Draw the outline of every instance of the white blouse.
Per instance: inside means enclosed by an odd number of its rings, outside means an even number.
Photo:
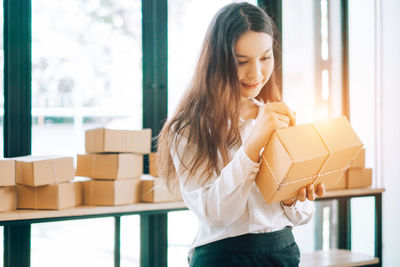
[[[231,160],[222,170],[219,176],[215,175],[204,184],[200,184],[201,177],[189,177],[188,171],[184,167],[192,155],[196,153],[195,148],[183,156],[183,152],[188,140],[182,136],[176,149],[172,146],[171,153],[176,171],[179,178],[181,194],[185,204],[197,216],[199,223],[199,228],[189,253],[190,258],[195,247],[219,240],[249,233],[262,233],[280,230],[288,226],[293,226],[307,223],[311,218],[314,212],[314,205],[308,200],[302,202],[298,201],[290,208],[278,202],[267,204],[264,200],[255,182],[255,178],[259,170],[260,163],[252,161],[245,152],[243,146],[239,143],[229,151]],[[246,120],[240,119],[239,128],[242,144],[247,138],[255,124],[255,119]]]

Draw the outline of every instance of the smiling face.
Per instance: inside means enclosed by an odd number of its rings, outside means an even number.
[[[250,97],[256,97],[260,92],[263,87],[268,81],[272,73],[274,65],[273,50],[273,39],[269,34],[261,32],[247,31],[238,40],[235,45],[235,52],[238,64],[238,76],[240,84],[240,91],[241,97],[247,98]]]

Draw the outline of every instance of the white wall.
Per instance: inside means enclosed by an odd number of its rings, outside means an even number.
[[[400,15],[400,1],[396,0],[381,0],[382,14],[382,57],[381,90],[382,102],[381,108],[382,116],[382,141],[383,145],[382,154],[382,166],[383,184],[387,191],[383,195],[383,266],[400,266],[400,255],[399,251],[400,231],[400,159],[399,153],[400,147],[400,64]]]

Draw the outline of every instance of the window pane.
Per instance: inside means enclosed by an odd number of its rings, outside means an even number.
[[[0,100],[0,116],[1,114],[0,121],[0,151],[1,149],[0,155],[4,157],[3,146],[3,132],[4,112],[4,74],[3,76],[4,70],[4,54],[3,33],[3,20],[4,22],[3,15],[3,8],[0,8],[0,73],[3,75],[0,75],[0,89],[1,93]],[[3,0],[0,0],[0,7],[3,7]]]
[[[72,266],[77,267],[85,267],[89,266],[106,267],[113,266],[114,262],[114,218],[102,218],[98,219],[91,219],[32,224],[31,229],[31,267],[68,267]]]
[[[355,198],[351,199],[351,250],[362,253],[367,255],[374,256],[375,250],[375,214],[374,197],[366,197],[362,198]]]
[[[188,266],[187,258],[189,249],[193,241],[198,229],[198,224],[196,216],[190,211],[177,211],[168,213],[168,266],[184,267]]]
[[[0,226],[0,255],[1,259],[4,259],[4,234],[3,230],[4,232],[4,227],[2,226]],[[0,260],[0,267],[3,267],[4,261],[2,260]]]
[[[192,77],[195,65],[198,58],[205,34],[208,26],[215,13],[222,7],[232,2],[241,2],[243,1],[221,0],[216,1],[214,0],[169,0],[168,3],[168,115],[173,112],[182,94],[188,85]],[[257,0],[247,1],[255,5],[257,4]]]
[[[283,99],[288,105],[292,109],[296,112],[296,119],[298,124],[315,120],[315,74],[316,70],[315,61],[315,48],[314,15],[314,0],[288,0],[282,2],[282,11],[283,15],[282,22],[282,57]]]
[[[121,244],[120,250],[121,254],[120,257],[121,261],[120,264],[121,267],[140,267],[140,215],[132,215],[130,216],[125,216],[121,217]]]
[[[84,129],[101,126],[138,129],[142,127],[142,73],[141,32],[141,0],[95,1],[78,0],[66,1],[35,0],[32,3],[32,114],[33,118],[32,139],[32,154],[74,154],[84,152]]]
[[[363,142],[365,147],[365,154],[366,166],[375,169],[375,107],[375,56],[375,23],[373,19],[375,14],[375,0],[354,0],[349,2],[348,14],[349,20],[348,32],[349,40],[349,83],[350,109],[351,121],[353,126]],[[363,8],[360,9],[361,4]]]
[[[375,22],[374,18],[376,4],[374,0],[354,0],[348,2],[348,15],[349,21],[348,25],[349,47],[349,85],[350,107],[350,117],[352,125],[364,144],[365,150],[365,163],[367,168],[372,168],[374,178],[376,169],[375,161],[376,157],[375,148],[376,133],[375,118],[375,81],[376,77],[375,66],[375,43]],[[353,199],[351,203],[352,233],[352,250],[362,253],[373,255],[374,241],[374,233],[371,225],[374,205],[373,199]]]

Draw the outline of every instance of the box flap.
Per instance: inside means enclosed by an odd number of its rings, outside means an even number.
[[[283,129],[276,130],[278,136],[285,148],[291,159],[295,162],[299,162],[303,161],[310,160],[320,157],[325,157],[329,154],[324,144],[320,139],[320,137],[311,124],[305,124]]]
[[[350,124],[344,116],[340,117],[326,120],[314,123],[314,127],[324,141],[326,147],[331,150],[332,154],[330,158],[329,158],[321,172],[326,172],[346,167],[355,157],[357,155],[363,144],[356,134],[352,128]]]

